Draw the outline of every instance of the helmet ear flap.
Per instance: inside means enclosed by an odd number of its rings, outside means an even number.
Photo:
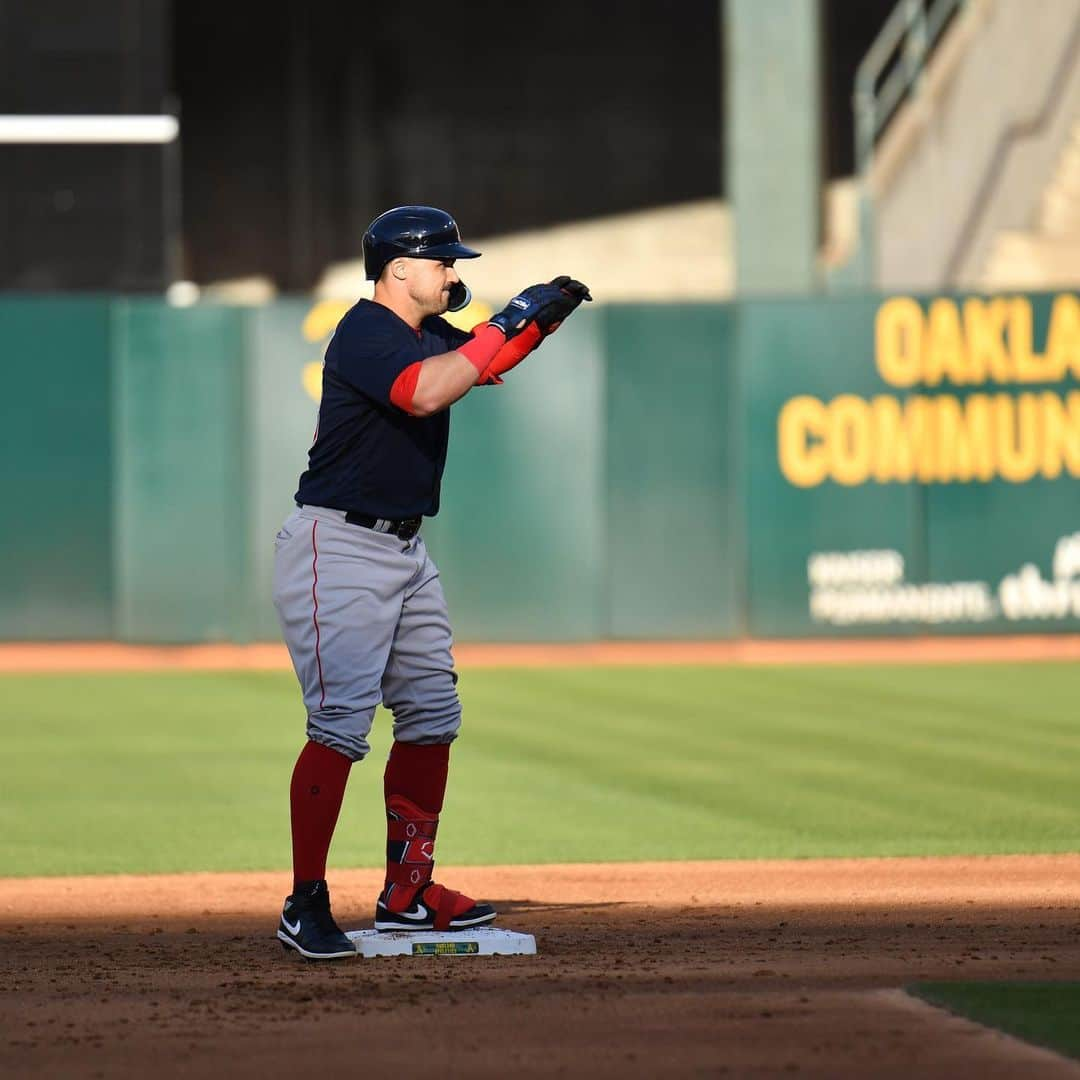
[[[461,310],[468,306],[472,299],[472,295],[471,291],[465,283],[459,280],[450,286],[450,295],[449,299],[448,310],[452,312],[456,312]]]

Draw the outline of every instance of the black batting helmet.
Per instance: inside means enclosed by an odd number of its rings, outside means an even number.
[[[428,206],[410,205],[388,210],[374,219],[363,236],[363,252],[367,280],[377,280],[386,264],[396,257],[439,258],[474,258],[482,254],[461,243],[458,227],[452,216],[443,210]]]

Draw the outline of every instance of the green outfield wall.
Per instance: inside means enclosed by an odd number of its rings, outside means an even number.
[[[1075,293],[1048,296],[883,298],[744,304],[739,310],[739,356],[745,387],[749,630],[756,635],[833,633],[1018,631],[1080,628],[1080,307]]]
[[[743,520],[738,462],[738,395],[734,308],[715,306],[609,307],[606,312],[605,425],[605,485],[601,507],[604,536],[602,632],[613,637],[732,637],[743,631]]]
[[[442,511],[424,530],[441,568],[458,639],[563,640],[1078,630],[1080,614],[1080,299],[1073,293],[1035,295],[754,300],[731,305],[616,305],[584,309],[500,387],[477,390],[455,407]],[[115,639],[152,642],[274,639],[278,630],[270,600],[273,534],[288,511],[315,424],[322,351],[344,306],[291,298],[257,310],[118,298],[65,299],[0,297],[0,342],[9,391],[0,402],[5,441],[0,636],[9,639]]]
[[[4,444],[0,462],[4,504],[0,516],[0,631],[3,638],[68,639],[109,637],[113,630],[113,466],[110,325],[112,305],[101,299],[0,299],[0,354],[7,391],[0,398],[0,428]]]

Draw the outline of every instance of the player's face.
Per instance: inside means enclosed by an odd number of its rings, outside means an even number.
[[[410,260],[408,281],[410,298],[427,314],[443,315],[448,309],[451,286],[460,279],[454,267],[454,258],[436,259],[415,258]]]

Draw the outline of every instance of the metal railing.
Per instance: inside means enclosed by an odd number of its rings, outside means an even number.
[[[855,172],[864,177],[870,167],[877,138],[904,98],[918,86],[928,57],[954,13],[965,6],[969,0],[899,0],[857,69],[853,100],[855,119]]]

